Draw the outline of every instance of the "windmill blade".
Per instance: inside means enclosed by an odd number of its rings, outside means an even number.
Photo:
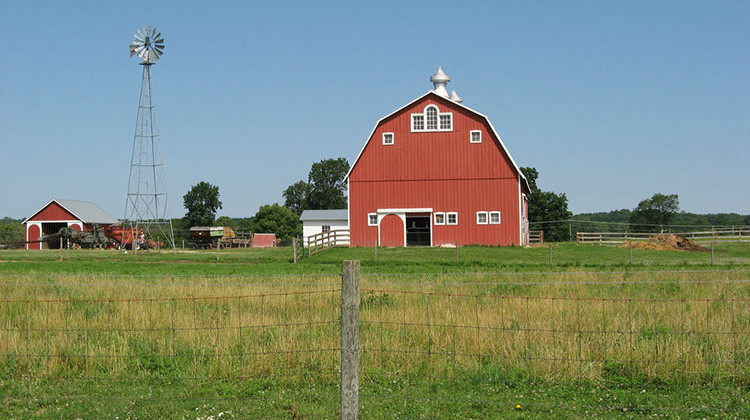
[[[157,33],[152,37],[157,41],[154,42],[163,41],[163,39],[161,37],[161,32]],[[153,31],[156,32],[156,31],[157,30]]]

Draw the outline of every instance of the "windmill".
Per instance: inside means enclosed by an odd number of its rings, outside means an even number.
[[[171,220],[168,215],[166,183],[164,177],[164,164],[161,158],[158,128],[155,117],[151,77],[151,68],[164,52],[164,40],[157,30],[149,26],[138,30],[130,47],[130,56],[136,55],[142,60],[140,64],[143,68],[140,96],[132,152],[125,212],[125,221],[131,229],[131,238],[142,240],[160,241],[174,248],[174,238]],[[134,251],[138,247],[133,245]]]

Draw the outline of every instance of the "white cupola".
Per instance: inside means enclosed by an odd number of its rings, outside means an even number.
[[[450,95],[450,97],[448,98],[457,103],[459,103],[463,102],[463,98],[459,95],[457,93],[455,90],[456,89],[453,89]]]
[[[435,85],[433,91],[437,94],[446,98],[450,98],[448,92],[446,88],[447,83],[451,80],[449,76],[443,71],[440,65],[436,73],[430,77],[430,81]]]

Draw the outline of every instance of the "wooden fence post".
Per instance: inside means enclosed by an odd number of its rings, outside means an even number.
[[[455,246],[456,252],[456,256],[455,256],[457,264],[459,261],[459,245],[457,240]]]
[[[550,243],[548,243],[549,253],[549,263],[551,266],[552,262],[552,244]]]
[[[375,239],[374,244],[374,260],[377,264],[378,260],[378,241],[379,240]]]
[[[299,261],[299,241],[297,237],[293,237],[293,262],[296,263]]]
[[[714,263],[714,242],[712,242],[711,245],[711,264],[713,267]]]
[[[64,238],[60,237],[60,244],[59,249],[60,247],[60,252],[59,261],[63,261],[63,239]]]
[[[633,245],[632,240],[629,244],[629,263],[633,264],[632,263],[632,259]]]
[[[359,402],[358,398],[359,386],[358,378],[359,358],[359,315],[360,293],[360,262],[353,260],[344,260],[342,269],[341,314],[341,420],[357,420],[359,412]]]
[[[220,240],[217,240],[216,245],[216,261],[220,260],[219,259],[219,258]]]

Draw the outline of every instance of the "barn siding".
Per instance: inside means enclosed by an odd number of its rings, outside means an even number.
[[[51,221],[74,220],[78,220],[78,218],[66,210],[57,203],[52,201],[51,203],[34,215],[29,221]]]

